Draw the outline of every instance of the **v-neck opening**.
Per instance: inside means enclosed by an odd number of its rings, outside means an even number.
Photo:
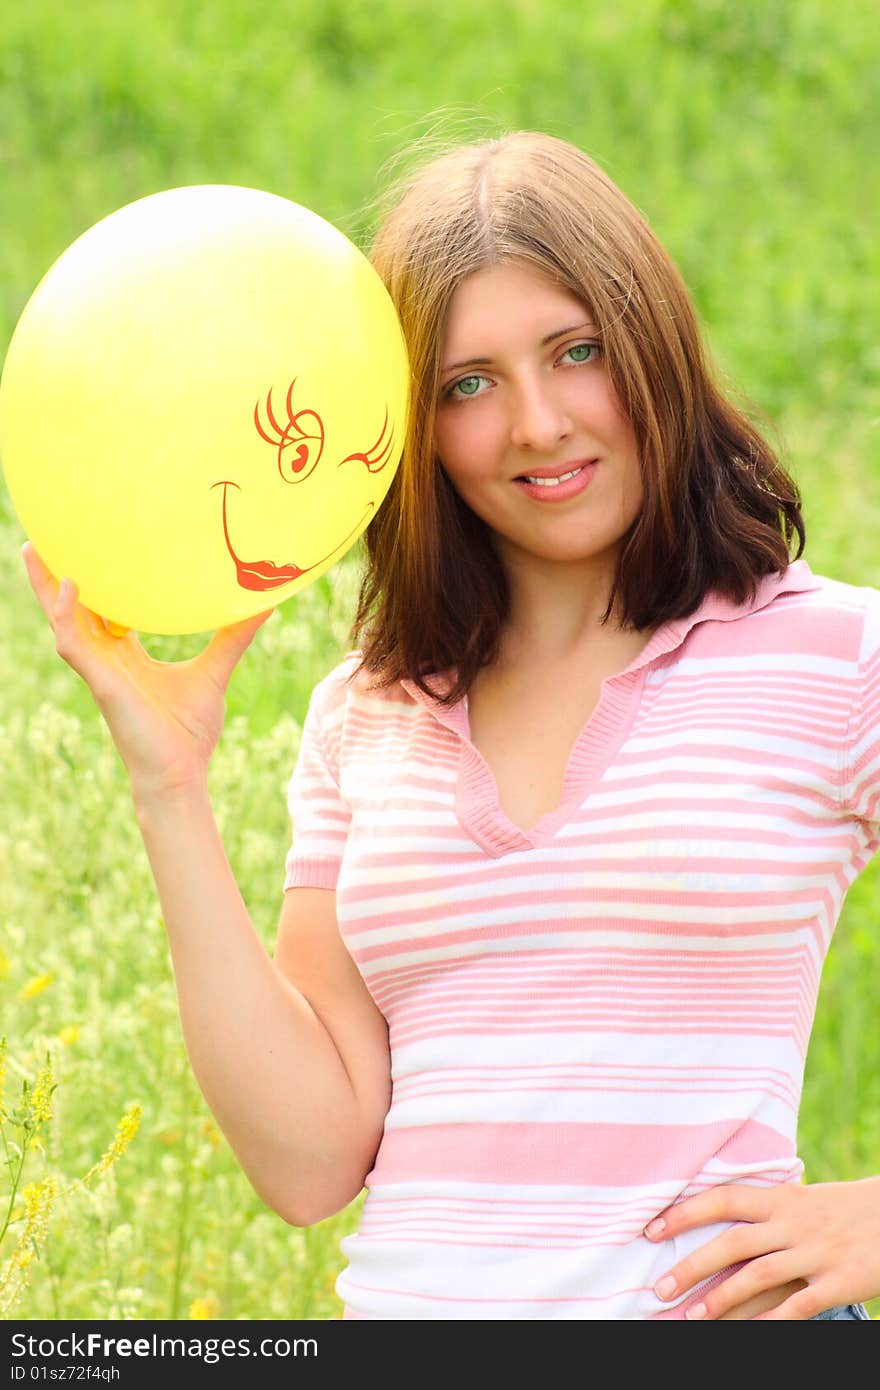
[[[492,858],[539,848],[550,842],[603,774],[628,735],[637,713],[648,664],[679,641],[680,630],[688,620],[674,620],[661,624],[626,667],[602,680],[599,698],[574,741],[568,757],[559,803],[525,830],[515,824],[502,807],[496,777],[487,760],[472,741],[467,695],[450,707],[430,701],[434,716],[459,738],[455,785],[455,813],[461,827]],[[452,671],[429,676],[427,683],[438,695],[451,689]],[[403,682],[408,690],[425,704],[429,699],[410,682]]]
[[[471,738],[467,696],[447,707],[404,678],[402,687],[420,703],[428,707],[435,718],[459,738],[459,752],[456,767],[455,814],[464,831],[492,858],[540,848],[551,842],[606,771],[629,734],[637,717],[649,666],[678,647],[695,624],[707,620],[730,621],[766,605],[779,592],[814,588],[818,584],[805,560],[790,563],[785,575],[765,576],[752,603],[740,606],[717,594],[709,594],[694,613],[662,623],[625,669],[602,680],[599,698],[572,745],[564,773],[560,801],[554,809],[542,815],[527,831],[515,825],[502,808],[496,775]],[[454,673],[450,670],[427,677],[425,682],[436,695],[449,693]]]
[[[593,785],[598,781],[626,738],[634,720],[646,671],[644,667],[636,671],[626,671],[604,678],[598,701],[574,740],[565,768],[560,798],[556,807],[545,813],[527,830],[517,826],[502,808],[496,776],[487,761],[470,739],[469,722],[460,746],[456,784],[456,815],[463,827],[486,852],[494,857],[539,848],[552,840]]]

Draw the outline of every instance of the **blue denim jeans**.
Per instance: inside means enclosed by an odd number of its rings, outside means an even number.
[[[838,1305],[819,1313],[809,1320],[870,1320],[870,1317],[863,1305],[858,1304]]]

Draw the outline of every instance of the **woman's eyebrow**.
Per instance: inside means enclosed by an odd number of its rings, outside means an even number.
[[[570,333],[585,330],[596,331],[594,323],[588,322],[568,326],[552,332],[542,339],[540,346],[547,346],[556,339]],[[475,365],[488,365],[492,360],[488,355],[457,362],[441,368],[443,373]]]

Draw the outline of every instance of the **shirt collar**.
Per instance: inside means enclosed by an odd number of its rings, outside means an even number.
[[[738,619],[765,608],[780,594],[820,588],[820,581],[812,572],[806,560],[802,558],[789,563],[784,573],[776,572],[759,578],[754,599],[740,604],[713,591],[707,594],[699,606],[689,615],[667,621],[658,628],[640,652],[621,674],[634,672],[680,646],[693,627],[704,621],[729,621]],[[424,680],[434,694],[429,697],[409,678],[401,678],[400,684],[404,691],[419,703],[430,709],[444,725],[464,734],[468,729],[466,696],[451,707],[444,707],[434,696],[448,693],[454,682],[454,670],[450,669],[426,676]]]

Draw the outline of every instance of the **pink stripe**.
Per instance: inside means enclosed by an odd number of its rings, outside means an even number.
[[[699,1171],[713,1155],[740,1166],[791,1158],[790,1140],[758,1121],[734,1119],[728,1122],[689,1125],[551,1124],[457,1124],[387,1130],[366,1186],[371,1187],[409,1180],[442,1180],[623,1186],[682,1178],[690,1172]]]

